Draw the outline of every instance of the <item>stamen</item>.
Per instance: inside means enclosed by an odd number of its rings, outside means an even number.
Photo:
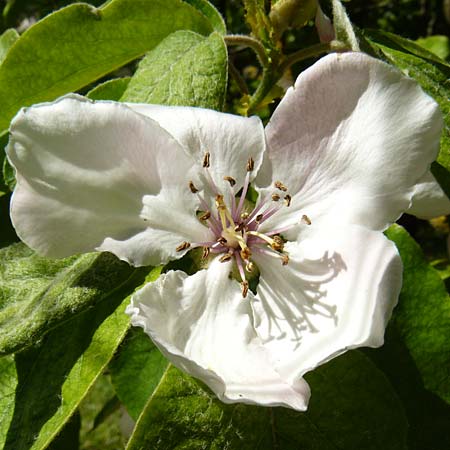
[[[248,159],[246,168],[247,172],[252,172],[254,169],[254,161],[252,157],[248,157],[250,158]]]
[[[249,271],[249,273],[253,271],[255,267],[253,262],[249,261],[246,265],[246,267],[245,267],[247,271],[248,273]]]
[[[285,194],[284,200],[287,207],[289,207],[291,203],[292,198],[288,193],[286,196]]]
[[[288,254],[283,254],[282,257],[282,265],[285,266],[289,263],[289,258]]]
[[[231,259],[233,255],[233,253],[226,253],[222,255],[219,259],[219,261],[223,263],[223,262],[227,262],[227,261],[231,260]]]
[[[210,153],[208,152],[206,152],[203,159],[203,167],[205,168],[209,168],[210,166]]]
[[[228,181],[231,187],[234,187],[235,183],[236,185],[236,180],[230,176],[225,176],[222,178],[226,181]]]
[[[256,216],[255,220],[258,224],[263,218],[263,214],[260,214]]]
[[[221,236],[217,238],[217,242],[222,245],[226,245],[227,244],[227,240],[222,236]]]
[[[206,259],[210,254],[210,247],[204,246],[206,247],[203,247],[202,259]]]
[[[241,258],[245,261],[249,259],[252,253],[249,247],[248,246],[244,246],[240,252],[240,254]]]
[[[249,216],[249,213],[247,212],[242,212],[240,216],[242,220],[246,220]]]
[[[307,225],[311,225],[312,222],[311,221],[307,215],[303,215],[301,219],[302,221],[303,222],[307,224]]]
[[[210,211],[206,211],[206,212],[202,214],[199,218],[200,221],[207,221],[211,216],[211,215]]]
[[[242,211],[242,210],[247,192],[250,180],[250,171],[247,171],[246,177],[245,178],[241,196],[239,202],[236,212],[236,216],[234,217],[239,217]]]
[[[276,181],[274,184],[275,187],[280,190],[284,192],[286,192],[288,190],[286,186],[280,181]]]
[[[191,192],[195,194],[196,192],[197,194],[198,190],[195,186],[193,182],[194,181],[189,181],[189,188]]]
[[[245,225],[242,221],[241,223],[238,224],[234,229],[235,232],[240,232],[244,229]]]
[[[241,282],[241,289],[243,298],[247,298],[246,297],[248,293],[249,287],[248,280],[247,282],[246,280]]]
[[[180,244],[180,245],[176,247],[176,251],[179,252],[180,252],[189,248],[190,248],[191,244],[189,242],[185,241]]]
[[[275,250],[280,252],[283,251],[284,246],[284,242],[282,238],[280,236],[276,235],[272,238],[273,242],[271,245],[271,248]]]
[[[271,197],[273,201],[278,202],[280,199],[280,195],[279,195],[275,193],[271,195]]]

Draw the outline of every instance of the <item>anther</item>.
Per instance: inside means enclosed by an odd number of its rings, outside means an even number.
[[[249,216],[249,213],[247,212],[242,212],[240,216],[242,220],[246,220]]]
[[[278,202],[280,199],[280,195],[279,195],[275,193],[271,195],[271,197],[273,201]]]
[[[245,269],[246,267],[246,271],[250,273],[251,272],[254,270],[254,263],[250,261],[250,262],[247,263]]]
[[[252,157],[250,157],[247,162],[247,164],[246,168],[247,172],[252,172],[254,169],[254,161]]]
[[[273,236],[271,245],[270,245],[272,249],[280,252],[283,251],[284,246],[284,242],[282,238],[280,236],[274,235],[276,236]]]
[[[275,187],[280,190],[284,192],[288,191],[287,190],[287,187],[280,181],[276,181],[274,184]]]
[[[203,248],[202,259],[206,259],[209,256],[210,252],[210,248],[206,246],[204,247]]]
[[[211,217],[211,213],[208,211],[206,211],[206,212],[202,214],[199,218],[200,221],[205,221],[207,220]]]
[[[219,194],[215,196],[215,203],[218,210],[222,210],[226,209],[226,206],[223,200],[223,195]]]
[[[263,214],[258,214],[255,219],[255,220],[257,223],[261,222],[261,221],[263,218]]]
[[[301,219],[302,221],[303,222],[307,224],[307,225],[311,225],[312,222],[311,221],[307,215],[303,215]]]
[[[217,237],[217,242],[223,245],[226,245],[227,244],[227,240],[222,236],[221,235],[218,239]]]
[[[287,254],[283,254],[282,257],[282,265],[285,266],[289,263],[289,256]]]
[[[223,262],[227,262],[227,261],[231,260],[231,259],[233,255],[230,253],[226,253],[222,255],[219,259],[219,261],[223,263]]]
[[[243,222],[242,222],[238,224],[234,229],[235,232],[239,232],[243,230],[245,226]]]
[[[252,253],[249,247],[245,246],[247,247],[242,248],[241,252],[240,250],[240,255],[243,260],[248,260],[250,257]]]
[[[224,180],[229,182],[230,186],[232,187],[236,184],[236,180],[230,176],[224,176],[223,178]]]
[[[247,298],[246,297],[248,293],[249,287],[248,281],[243,281],[239,284],[241,284],[241,289],[243,298]]]
[[[194,194],[198,192],[198,189],[197,189],[192,181],[189,181],[189,188],[192,193],[194,193]]]
[[[210,153],[208,152],[206,152],[203,159],[203,167],[205,168],[209,168],[210,166]]]
[[[176,247],[176,251],[179,252],[180,252],[189,248],[191,244],[189,242],[185,241],[180,244],[180,245]]]
[[[288,193],[286,196],[285,194],[284,200],[287,207],[289,207],[291,203],[292,198],[291,197]]]

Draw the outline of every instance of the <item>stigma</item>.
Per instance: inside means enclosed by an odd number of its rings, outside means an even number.
[[[239,275],[242,295],[245,299],[249,290],[249,281],[256,270],[256,265],[252,258],[254,254],[259,253],[265,254],[280,259],[280,266],[286,266],[289,262],[289,256],[285,249],[285,240],[281,234],[297,224],[263,233],[259,229],[264,222],[275,214],[282,208],[290,206],[292,197],[288,192],[288,188],[282,181],[276,181],[273,186],[274,191],[252,208],[249,208],[246,197],[250,187],[250,178],[254,168],[254,161],[252,157],[248,158],[245,168],[246,174],[242,188],[236,187],[236,179],[229,174],[222,178],[229,183],[224,187],[230,192],[220,192],[213,180],[209,170],[211,159],[210,153],[206,152],[202,160],[202,165],[210,192],[215,192],[214,201],[207,202],[198,188],[194,185],[193,181],[189,181],[188,186],[191,193],[198,196],[202,210],[196,212],[198,220],[212,232],[214,239],[209,242],[201,242],[195,243],[183,242],[176,247],[177,252],[198,247],[203,247],[202,258],[218,257],[220,262],[233,261]],[[301,223],[312,224],[307,216],[303,215]]]

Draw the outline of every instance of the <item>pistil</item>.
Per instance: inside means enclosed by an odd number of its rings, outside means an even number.
[[[202,259],[207,259],[212,254],[219,254],[219,261],[223,263],[234,260],[239,273],[242,296],[246,298],[249,288],[248,276],[255,270],[255,265],[252,259],[253,252],[266,254],[280,259],[283,266],[289,264],[289,256],[284,250],[284,240],[279,234],[290,229],[297,224],[283,227],[263,233],[257,230],[260,225],[279,211],[284,205],[289,207],[291,203],[291,196],[287,193],[288,189],[280,180],[274,183],[275,190],[262,201],[250,212],[244,211],[245,200],[250,184],[250,176],[254,168],[254,160],[249,157],[245,168],[246,174],[239,199],[235,193],[236,178],[224,175],[223,180],[228,181],[230,192],[229,208],[224,196],[219,190],[213,180],[209,171],[211,160],[210,152],[206,152],[202,161],[206,181],[209,187],[209,191],[214,193],[214,204],[217,214],[212,210],[192,181],[188,183],[190,191],[199,198],[202,210],[198,215],[198,219],[211,230],[215,237],[214,241],[194,243],[183,242],[175,249],[180,252],[191,248],[203,247]],[[301,219],[302,223],[311,224],[311,220],[304,214]]]

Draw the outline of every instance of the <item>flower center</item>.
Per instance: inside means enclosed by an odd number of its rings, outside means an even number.
[[[246,198],[250,185],[250,175],[254,168],[253,158],[249,158],[246,167],[246,175],[243,187],[239,193],[234,190],[236,182],[234,178],[230,176],[223,177],[229,183],[230,191],[227,196],[229,202],[225,201],[225,193],[221,193],[214,182],[209,171],[210,163],[210,155],[208,151],[204,156],[203,163],[206,179],[210,190],[215,193],[214,206],[210,207],[192,181],[189,182],[189,188],[192,193],[198,196],[202,209],[199,213],[198,217],[201,222],[210,229],[215,238],[209,242],[192,243],[184,242],[177,247],[176,251],[182,251],[190,248],[203,247],[203,259],[215,253],[221,262],[234,260],[238,270],[241,281],[241,287],[243,298],[247,296],[249,285],[249,279],[255,270],[255,264],[251,258],[254,253],[266,254],[278,258],[283,266],[287,265],[289,261],[289,255],[284,249],[285,239],[280,235],[297,224],[297,223],[263,233],[258,230],[263,223],[284,207],[289,207],[291,203],[291,197],[286,186],[280,181],[274,182],[274,191],[249,211],[246,205]],[[304,215],[301,220],[308,225],[311,223],[308,217]]]

